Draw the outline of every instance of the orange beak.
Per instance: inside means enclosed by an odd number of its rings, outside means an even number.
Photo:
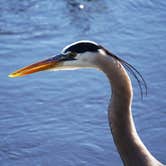
[[[8,76],[12,78],[16,77],[20,77],[30,74],[41,71],[46,70],[52,69],[52,68],[61,66],[62,64],[59,62],[63,61],[64,57],[65,56],[61,54],[59,55],[58,55],[54,57],[38,62],[25,67],[18,70],[8,75]]]

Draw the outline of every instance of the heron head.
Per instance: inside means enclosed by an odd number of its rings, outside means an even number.
[[[37,72],[45,70],[69,70],[81,68],[86,68],[97,67],[96,64],[96,58],[101,52],[102,47],[96,43],[91,41],[80,41],[71,44],[65,47],[60,54],[50,58],[30,65],[20,69],[10,74],[9,77],[19,77],[23,76]]]
[[[134,76],[137,81],[141,91],[141,96],[143,96],[142,83],[145,88],[146,95],[147,93],[147,86],[145,81],[141,74],[131,65],[117,56],[113,54],[109,51],[100,45],[94,42],[90,41],[82,40],[84,41],[79,41],[71,44],[65,47],[59,55],[54,56],[50,58],[30,65],[20,69],[10,74],[9,77],[19,77],[23,76],[37,72],[47,70],[69,70],[81,68],[101,68],[100,63],[103,59],[110,62],[118,61],[120,63]]]

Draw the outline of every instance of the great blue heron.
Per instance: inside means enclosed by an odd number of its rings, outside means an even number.
[[[146,89],[146,84],[143,78],[139,72],[131,65],[125,61],[121,59],[100,45],[94,42],[90,41],[80,41],[70,44],[64,48],[60,54],[51,58],[33,64],[16,71],[9,75],[9,77],[18,77],[44,70],[63,70],[67,69],[90,68],[96,68],[104,72],[108,78],[110,82],[112,89],[112,94],[111,101],[109,105],[108,114],[109,123],[113,137],[115,143],[121,158],[125,166],[162,166],[163,164],[161,163],[150,153],[141,140],[136,130],[132,115],[131,108],[133,93],[131,82],[129,77],[125,69],[129,70],[130,73],[134,75],[137,80],[142,92],[142,85],[145,85]]]

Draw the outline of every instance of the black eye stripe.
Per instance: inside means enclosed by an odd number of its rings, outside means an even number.
[[[75,60],[76,60],[75,56],[76,58],[77,54],[73,52],[67,52],[63,54],[61,54],[62,56],[61,57],[61,61]]]
[[[67,55],[70,57],[75,57],[77,54],[75,52],[71,52]]]

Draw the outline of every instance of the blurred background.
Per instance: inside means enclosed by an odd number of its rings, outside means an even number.
[[[109,165],[118,166],[122,166],[122,163],[115,147],[107,120],[107,107],[111,93],[109,84],[104,74],[92,69],[85,70],[50,72],[43,72],[16,79],[8,78],[8,74],[19,68],[45,58],[58,54],[64,46],[73,42],[85,39],[92,40],[99,43],[136,67],[146,80],[148,87],[148,95],[142,102],[137,82],[133,79],[134,92],[133,113],[137,129],[144,143],[157,159],[166,163],[166,99],[166,54],[166,1],[162,0],[126,0],[124,1],[118,0],[22,0],[0,0],[0,166],[51,166],[55,165],[60,166],[104,166]]]

